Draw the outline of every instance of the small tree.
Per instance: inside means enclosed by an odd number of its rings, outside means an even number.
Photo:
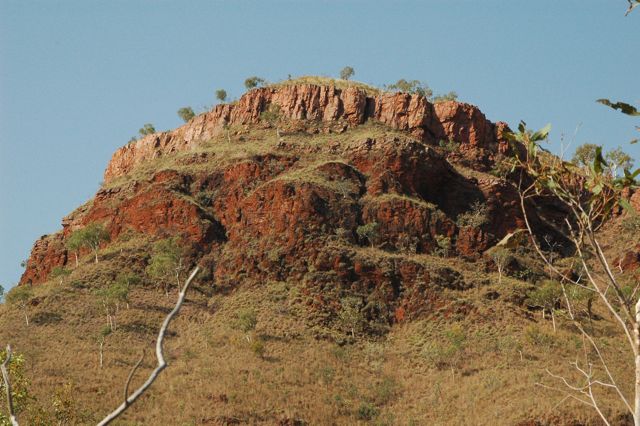
[[[341,308],[338,314],[338,320],[341,325],[348,330],[352,338],[356,338],[356,333],[360,333],[364,331],[366,323],[366,321],[361,309],[362,307],[362,302],[361,298],[353,296],[347,296],[341,300]]]
[[[129,300],[128,298],[131,287],[140,283],[142,279],[134,273],[130,272],[126,272],[118,275],[115,282],[118,287],[118,291],[116,293],[116,303],[124,303],[128,310],[129,306]]]
[[[110,241],[110,237],[104,226],[104,225],[94,222],[75,232],[71,235],[68,241],[73,241],[74,243],[73,247],[84,247],[90,249],[94,255],[95,263],[98,263],[98,251],[102,243]]]
[[[111,326],[107,325],[102,327],[98,335],[99,355],[99,366],[102,370],[103,367],[104,353],[104,345],[107,337],[111,334],[112,331]]]
[[[167,298],[169,293],[170,282],[175,279],[178,289],[180,288],[182,274],[185,270],[183,259],[183,248],[179,243],[178,238],[169,238],[156,242],[153,247],[152,256],[150,262],[146,269],[147,274],[151,277],[159,280],[164,287]]]
[[[366,239],[370,243],[371,247],[374,247],[374,242],[378,239],[379,235],[379,224],[376,222],[371,222],[364,225],[358,226],[356,230],[357,235],[361,240]]]
[[[128,286],[123,281],[117,281],[106,288],[98,289],[96,293],[99,303],[103,308],[106,316],[107,325],[110,329],[112,331],[116,330],[117,326],[117,317],[121,303],[127,303],[129,290]]]
[[[560,285],[557,281],[551,280],[544,280],[528,295],[527,304],[532,307],[538,307],[542,309],[542,317],[545,318],[545,313],[548,312],[551,314],[554,332],[556,331],[555,317],[554,313],[558,304],[563,296],[563,293]]]
[[[82,237],[82,233],[77,231],[70,235],[67,239],[65,243],[65,247],[74,254],[75,260],[75,266],[77,267],[79,263],[78,255],[79,251],[83,246]]]
[[[29,303],[33,296],[33,293],[31,288],[25,285],[18,285],[11,290],[6,296],[6,300],[8,304],[14,305],[18,307],[23,311],[24,316],[26,325],[29,325],[28,309]]]
[[[619,147],[605,153],[605,159],[608,164],[608,170],[612,177],[617,177],[619,172],[625,170],[629,170],[634,166],[634,161],[632,157],[631,157]]]
[[[150,134],[156,133],[156,129],[154,127],[151,123],[145,123],[143,127],[139,129],[139,133],[141,136],[152,135]]]
[[[1,284],[0,286],[0,301],[1,303],[4,299],[5,294],[5,290],[3,286]]]
[[[596,153],[597,145],[589,143],[585,143],[575,148],[574,154],[572,158],[572,162],[577,165],[583,167],[587,167],[592,163],[595,158]]]
[[[192,108],[187,106],[187,107],[180,108],[177,112],[178,115],[185,123],[188,122],[195,117],[195,114]]]
[[[355,73],[354,69],[350,66],[345,66],[340,72],[340,78],[344,80],[349,80]]]
[[[257,313],[252,309],[245,309],[238,311],[236,315],[237,319],[237,325],[245,334],[245,338],[250,344],[252,340],[250,334],[255,328],[257,325]]]
[[[267,82],[265,80],[256,76],[252,76],[252,77],[247,78],[244,83],[245,87],[249,90],[263,85]]]
[[[501,284],[501,280],[503,275],[504,269],[512,258],[510,252],[506,248],[500,247],[494,247],[488,252],[497,269],[499,277],[498,284]]]
[[[267,110],[263,111],[260,115],[261,120],[268,122],[270,126],[276,128],[276,134],[279,140],[280,134],[278,123],[279,124],[281,117],[281,109],[279,105],[271,103],[267,109]]]
[[[223,89],[217,89],[215,93],[216,99],[220,101],[221,102],[225,102],[227,98],[227,92]]]
[[[11,353],[7,348],[0,352],[0,364],[4,364],[9,354],[9,359],[5,367],[7,371],[7,375],[11,378],[10,386],[11,392],[10,391],[13,413],[4,414],[4,412],[0,413],[0,425],[11,425],[11,414],[16,415],[26,410],[29,404],[35,398],[29,392],[29,381],[25,372],[25,358],[23,354]],[[7,395],[7,383],[4,381],[0,381],[0,395]]]
[[[404,79],[399,79],[396,83],[385,86],[387,90],[389,90],[409,93],[412,94],[416,94],[428,98],[432,98],[433,92],[426,83],[423,83],[418,80],[413,80],[409,81]]]

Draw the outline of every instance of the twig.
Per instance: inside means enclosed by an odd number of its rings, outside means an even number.
[[[154,382],[162,371],[166,368],[167,364],[164,357],[163,350],[163,341],[169,324],[173,318],[179,311],[184,300],[187,291],[192,281],[198,272],[200,267],[196,267],[190,275],[180,293],[176,304],[173,310],[166,317],[160,329],[156,345],[156,355],[158,363],[156,368],[150,374],[147,380],[136,390],[118,407],[104,418],[97,426],[107,425],[119,416],[149,388]],[[130,375],[130,379],[135,371],[135,367]]]
[[[4,361],[0,366],[5,386],[7,402],[8,410],[9,415],[12,426],[18,426],[17,418],[15,416],[13,402],[12,392],[9,374],[7,368],[12,356],[12,353],[10,345],[7,345],[6,350],[6,356]]]

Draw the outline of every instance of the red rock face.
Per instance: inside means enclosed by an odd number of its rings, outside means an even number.
[[[179,236],[196,250],[194,260],[211,264],[216,285],[239,286],[243,281],[292,280],[300,284],[309,307],[323,317],[331,317],[341,308],[338,302],[344,293],[362,295],[367,317],[398,322],[439,308],[441,288],[464,289],[469,285],[453,270],[417,262],[411,254],[443,254],[438,241],[447,238],[451,245],[448,255],[474,260],[507,233],[522,227],[519,200],[512,186],[502,180],[463,177],[432,144],[441,140],[455,140],[464,156],[484,159],[508,150],[504,135],[506,124],[493,125],[473,106],[452,101],[434,105],[422,97],[399,93],[368,97],[361,89],[297,85],[252,90],[233,105],[221,105],[173,131],[150,135],[117,151],[106,169],[105,182],[128,173],[146,160],[190,149],[221,132],[224,125],[255,125],[269,104],[279,104],[282,114],[302,129],[309,123],[338,123],[336,127],[350,128],[372,119],[407,135],[385,130],[362,140],[330,139],[325,146],[279,145],[268,153],[220,163],[211,161],[210,153],[197,151],[191,156],[181,156],[175,170],[160,170],[147,180],[121,180],[98,192],[94,200],[63,219],[63,231],[36,242],[21,283],[39,283],[45,281],[52,268],[73,262],[63,245],[72,232],[92,222],[104,223],[114,242],[129,229],[156,238]],[[458,224],[458,217],[468,211],[474,202],[479,202],[488,209],[488,220],[477,226]],[[376,222],[378,235],[365,240],[358,232],[359,227]]]
[[[55,266],[67,264],[67,253],[64,247],[62,233],[58,233],[53,235],[43,236],[35,242],[33,249],[25,267],[25,271],[21,277],[20,284],[28,284],[39,283],[45,280],[51,271]]]
[[[295,120],[313,120],[326,122],[343,121],[349,126],[356,126],[370,119],[387,125],[393,128],[406,131],[423,140],[436,143],[440,140],[452,140],[468,148],[493,148],[499,141],[494,133],[494,126],[475,106],[451,101],[433,105],[422,96],[403,93],[387,93],[374,97],[368,97],[364,90],[353,87],[341,90],[331,86],[321,86],[303,84],[254,89],[242,96],[235,104],[217,105],[212,111],[199,115],[186,124],[172,131],[153,134],[118,149],[114,154],[104,174],[105,183],[126,173],[145,161],[180,151],[189,150],[203,140],[210,139],[221,132],[225,124],[235,125],[254,124],[260,121],[260,115],[271,104],[279,104],[283,117]]]

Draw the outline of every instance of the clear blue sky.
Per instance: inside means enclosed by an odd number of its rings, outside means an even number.
[[[640,10],[625,18],[626,0],[551,0],[315,1],[191,1],[139,0],[16,1],[0,0],[0,283],[7,288],[17,281],[22,271],[19,262],[26,257],[38,236],[59,230],[61,218],[95,194],[112,151],[124,144],[145,122],[153,122],[157,129],[169,129],[181,124],[175,110],[188,104],[196,109],[214,103],[214,89],[225,88],[233,98],[243,93],[243,79],[254,74],[272,81],[305,74],[336,75],[345,64],[355,67],[357,80],[379,85],[402,78],[426,80],[436,92],[457,91],[462,100],[478,105],[492,121],[503,120],[514,126],[522,118],[534,128],[553,123],[552,140],[570,139],[581,124],[574,143],[592,142],[612,147],[622,145],[640,159],[640,145],[628,146],[626,142],[636,136],[636,121],[593,102],[603,96],[640,105]]]

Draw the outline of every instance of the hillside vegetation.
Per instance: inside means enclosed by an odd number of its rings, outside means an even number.
[[[0,338],[24,357],[25,396],[19,416],[24,424],[93,424],[121,403],[127,375],[145,348],[147,353],[132,385],[139,385],[155,364],[152,352],[159,325],[175,303],[177,286],[196,263],[203,268],[166,339],[169,369],[116,424],[367,424],[392,425],[461,424],[600,424],[597,415],[566,395],[545,370],[575,378],[572,360],[594,356],[565,313],[562,299],[541,292],[550,275],[526,238],[514,238],[508,248],[495,248],[504,237],[522,227],[522,216],[506,162],[511,153],[502,133],[506,125],[490,123],[475,106],[449,101],[434,105],[418,95],[380,93],[350,82],[326,88],[324,80],[311,79],[249,92],[235,104],[195,118],[176,131],[149,135],[114,154],[108,177],[96,197],[64,218],[62,231],[37,241],[19,288],[29,288],[28,302],[0,305]],[[581,322],[607,352],[611,371],[619,378],[630,374],[633,368],[621,334],[599,303],[575,294]],[[566,214],[559,205],[535,201],[527,205],[535,231],[558,267],[571,271],[575,264],[555,226]],[[628,217],[620,213],[602,232],[606,252],[619,260],[633,252],[639,234]],[[96,223],[108,233],[95,256],[87,246],[69,244],[74,234]],[[598,395],[611,416],[625,425],[624,408],[612,391]],[[615,270],[623,279],[634,280],[638,265],[629,262]],[[185,143],[187,133],[212,128],[206,137]],[[281,109],[274,121],[262,115],[273,104]]]

